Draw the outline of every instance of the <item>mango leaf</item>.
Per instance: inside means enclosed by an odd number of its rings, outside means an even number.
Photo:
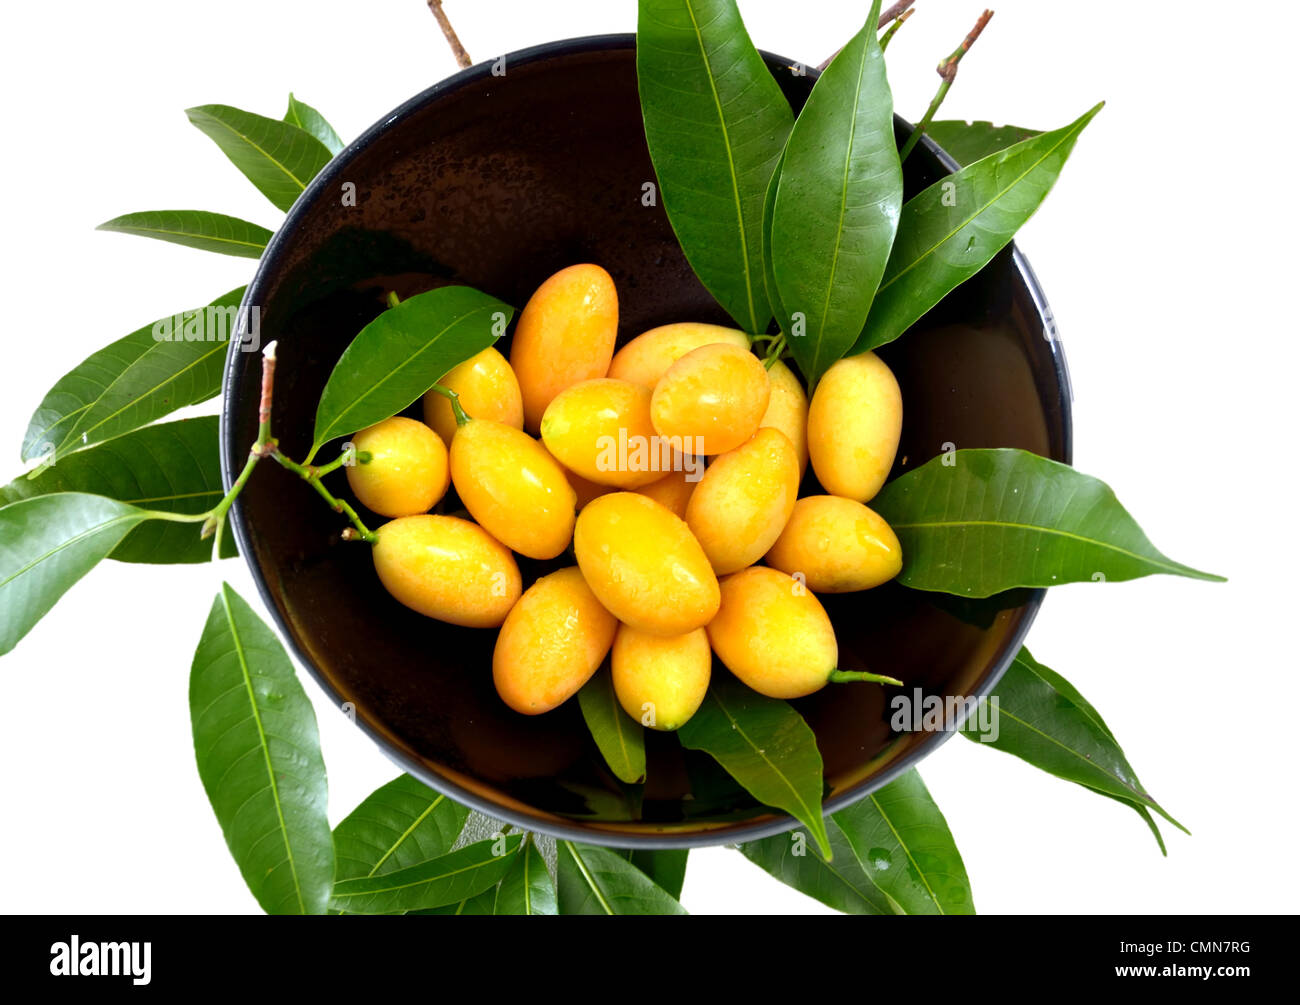
[[[687,913],[680,903],[619,854],[608,849],[562,840],[557,842],[557,872],[559,913],[566,915],[683,915]]]
[[[1037,662],[1027,649],[1022,648],[996,687],[996,739],[986,741],[976,722],[968,718],[961,732],[970,739],[1014,755],[1047,772],[1117,800],[1134,808],[1148,825],[1164,853],[1164,841],[1148,810],[1153,810],[1184,832],[1188,830],[1170,815],[1145,791],[1115,738],[1093,706],[1063,677]]]
[[[896,339],[955,288],[980,271],[1011,240],[1018,229],[1033,215],[1054,185],[1080,133],[1103,106],[1099,104],[1067,127],[1031,138],[974,163],[927,188],[904,205],[894,246],[868,318],[851,351],[857,353],[878,347]]]
[[[379,875],[342,880],[334,885],[331,908],[357,914],[398,914],[457,904],[483,893],[496,885],[510,868],[522,840],[521,835],[513,834],[501,838],[481,841],[419,864]]]
[[[762,248],[764,287],[771,308],[782,331],[790,328],[791,317],[782,303],[773,268],[771,237],[772,220],[780,178],[784,163],[784,150],[777,162],[765,194],[762,221]]]
[[[433,908],[404,912],[414,916],[490,916],[494,914],[496,902],[500,885],[498,884],[481,893],[455,903]]]
[[[688,849],[620,849],[620,854],[649,877],[653,882],[674,897],[680,899],[688,860]]]
[[[215,396],[220,390],[229,338],[237,331],[238,308],[244,293],[243,286],[202,307],[172,315],[145,326],[94,353],[57,382],[33,413],[22,445],[22,460],[54,462],[71,452],[144,426],[168,413]],[[187,335],[202,335],[202,339],[187,340]]]
[[[542,855],[529,836],[525,838],[524,846],[515,857],[515,862],[497,887],[492,913],[499,915],[554,915],[558,913],[555,887]]]
[[[514,311],[510,306],[466,286],[448,286],[418,294],[387,310],[363,328],[343,354],[328,379],[318,405],[313,446],[308,461],[330,439],[356,431],[394,415],[412,403],[455,366],[486,348],[504,331]]]
[[[189,210],[141,211],[120,216],[99,225],[96,229],[148,237],[197,249],[235,256],[256,259],[260,257],[272,235],[271,231],[242,219],[212,212]]]
[[[218,417],[206,416],[149,426],[68,456],[59,463],[20,477],[0,488],[0,505],[53,493],[78,492],[103,496],[131,505],[161,511],[196,514],[209,510],[225,495],[220,473]],[[130,532],[108,557],[121,561],[154,564],[207,562],[212,558],[212,541],[200,538],[198,525],[151,519]],[[222,558],[236,555],[235,543],[229,535],[223,536]]]
[[[975,914],[967,873],[945,820],[915,769],[832,816],[860,866],[876,887],[892,901],[898,914]]]
[[[925,133],[961,165],[967,165],[1022,141],[1041,135],[1041,131],[1010,125],[996,126],[990,121],[937,120],[930,123]]]
[[[603,668],[578,692],[579,703],[586,724],[608,766],[621,781],[629,785],[645,781],[646,763],[643,727],[626,714],[617,699],[609,670]]]
[[[336,155],[344,148],[344,143],[330,124],[315,108],[297,99],[291,91],[289,96],[287,109],[283,120],[309,133],[322,143],[332,155]]]
[[[333,842],[326,814],[327,786],[314,711],[277,636],[228,584],[223,584],[212,608],[192,663],[189,696],[195,751],[200,777],[235,862],[258,903],[269,914],[323,914],[327,906],[334,872]]]
[[[1156,550],[1107,485],[1066,465],[1017,449],[964,449],[937,457],[887,484],[871,505],[897,532],[905,559],[899,582],[916,589],[983,597],[1016,587],[1047,587],[1082,581],[1123,581],[1159,572],[1218,582],[1223,578],[1173,562]]]
[[[68,589],[118,546],[126,535],[147,518],[145,512],[115,500],[83,493],[61,493],[17,501],[0,508],[0,630],[0,655],[11,651]]]
[[[445,855],[451,850],[462,830],[469,813],[467,809],[409,775],[404,774],[369,794],[334,830],[335,880],[382,875]]]
[[[773,274],[783,309],[792,316],[781,321],[792,352],[808,382],[814,382],[855,343],[866,321],[898,227],[903,188],[901,168],[894,135],[892,98],[876,33],[881,0],[875,0],[863,29],[844,47],[818,79],[790,135],[785,152],[772,215],[770,242]]]
[[[296,125],[224,105],[212,104],[186,109],[190,122],[212,139],[231,161],[277,208],[287,211],[312,179],[331,158],[331,153],[319,139]]]
[[[809,829],[827,860],[831,851],[822,810],[823,764],[813,731],[788,702],[759,695],[728,675],[716,675],[700,708],[677,732],[684,747],[704,751],[714,758],[734,779],[763,804],[789,812]]]
[[[639,0],[636,55],[639,92],[647,142],[667,214],[686,257],[701,282],[744,331],[764,332],[772,315],[763,282],[762,209],[767,186],[794,120],[792,110],[746,31],[734,0]]]
[[[832,861],[826,862],[810,848],[807,830],[800,829],[740,845],[739,849],[746,858],[783,883],[843,913],[859,915],[891,915],[895,913],[891,902],[875,885],[859,865],[841,830],[833,821],[827,827],[833,854]]]

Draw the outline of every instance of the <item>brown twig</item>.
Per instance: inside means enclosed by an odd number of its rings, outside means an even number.
[[[904,14],[910,15],[910,10],[916,0],[899,0],[881,14],[876,30],[883,28],[891,22],[897,19],[903,19]],[[839,53],[842,47],[816,67],[819,72],[824,71]]]
[[[941,83],[924,116],[914,129],[900,153],[900,160],[904,160],[915,147],[930,124],[956,78],[959,63],[982,33],[994,14],[992,10],[986,9],[970,32],[955,51],[939,63],[937,71],[941,79]]]
[[[442,5],[442,0],[427,0],[427,4],[437,21],[448,44],[452,50],[458,65],[463,69],[472,65],[472,60],[460,41]]]

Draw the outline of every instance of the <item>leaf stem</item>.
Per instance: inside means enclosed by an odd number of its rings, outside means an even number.
[[[436,383],[429,389],[449,399],[458,427],[466,424],[471,418],[464,410],[460,403],[458,393],[455,391]]]
[[[895,678],[863,671],[844,671],[835,669],[830,672],[828,679],[831,683],[862,682],[873,682],[898,686],[903,686],[903,682]]]
[[[459,39],[447,15],[443,9],[442,0],[427,0],[428,6],[437,21],[448,44],[451,49],[459,67],[466,68],[472,65],[472,61]]]
[[[937,71],[941,78],[941,83],[924,116],[913,130],[900,153],[900,161],[905,160],[919,142],[921,137],[929,126],[955,80],[959,63],[982,33],[994,14],[992,10],[986,9],[958,48],[938,65]]]
[[[879,43],[882,53],[886,50],[890,41],[899,29],[914,13],[914,9],[909,8],[899,15],[880,38]]]

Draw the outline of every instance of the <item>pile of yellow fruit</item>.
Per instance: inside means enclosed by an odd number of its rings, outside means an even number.
[[[901,431],[902,399],[893,373],[873,352],[842,359],[825,372],[810,401],[796,375],[780,360],[765,366],[742,331],[706,324],[676,323],[646,331],[615,353],[619,306],[612,278],[596,264],[566,267],[541,285],[520,315],[508,357],[489,347],[450,372],[423,399],[424,422],[398,416],[361,431],[352,442],[370,460],[346,468],[351,488],[362,505],[392,520],[378,529],[373,554],[378,577],[396,600],[425,615],[462,626],[500,629],[492,664],[500,698],[521,714],[545,713],[575,695],[610,655],[614,689],[627,714],[653,728],[675,730],[696,712],[708,688],[713,651],[733,674],[762,695],[795,699],[821,689],[837,670],[838,648],[830,621],[815,594],[865,590],[894,578],[902,567],[899,543],[889,525],[864,504],[881,488],[892,466]],[[572,546],[577,564],[540,577],[525,590],[515,555],[554,560]],[[468,517],[430,513],[452,484]],[[809,460],[826,495],[797,496]]]

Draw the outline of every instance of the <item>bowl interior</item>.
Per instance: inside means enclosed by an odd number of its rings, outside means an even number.
[[[445,283],[470,284],[519,307],[548,275],[573,262],[597,261],[612,274],[620,296],[620,343],[655,325],[682,320],[730,323],[690,271],[661,207],[642,198],[655,176],[644,144],[630,35],[563,42],[507,56],[504,77],[476,67],[440,84],[386,118],[332,163],[299,201],[260,264],[246,301],[262,308],[262,340],[279,339],[274,430],[292,457],[308,449],[317,400],[333,365],[358,330],[381,311],[389,289],[405,297]],[[547,715],[526,718],[509,710],[494,693],[490,670],[494,632],[449,626],[408,611],[380,587],[366,547],[340,541],[344,523],[286,470],[264,464],[246,487],[235,513],[238,538],[280,627],[310,671],[400,765],[464,803],[536,829],[606,844],[682,844],[739,840],[782,829],[790,821],[758,805],[705,755],[683,751],[673,736],[648,736],[649,778],[642,792],[624,787],[605,769],[574,701]],[[1010,247],[900,340],[881,351],[902,384],[906,419],[895,474],[924,462],[945,448],[1015,446],[1068,461],[1069,419],[1058,347],[1043,338],[1045,306],[1026,265]],[[1005,667],[1040,599],[1032,591],[975,604],[890,586],[868,592],[823,598],[839,637],[842,669],[871,668],[938,695],[983,694]],[[857,684],[831,687],[795,703],[818,734],[831,807],[863,794],[935,747],[943,735],[894,733],[883,688]],[[258,355],[234,351],[229,361],[222,458],[229,475],[241,466],[257,430]],[[932,147],[922,144],[905,166],[909,196],[949,170]],[[796,109],[814,81],[773,56],[769,63]],[[562,564],[521,561],[526,581]],[[342,471],[329,478],[330,490],[351,499]]]

